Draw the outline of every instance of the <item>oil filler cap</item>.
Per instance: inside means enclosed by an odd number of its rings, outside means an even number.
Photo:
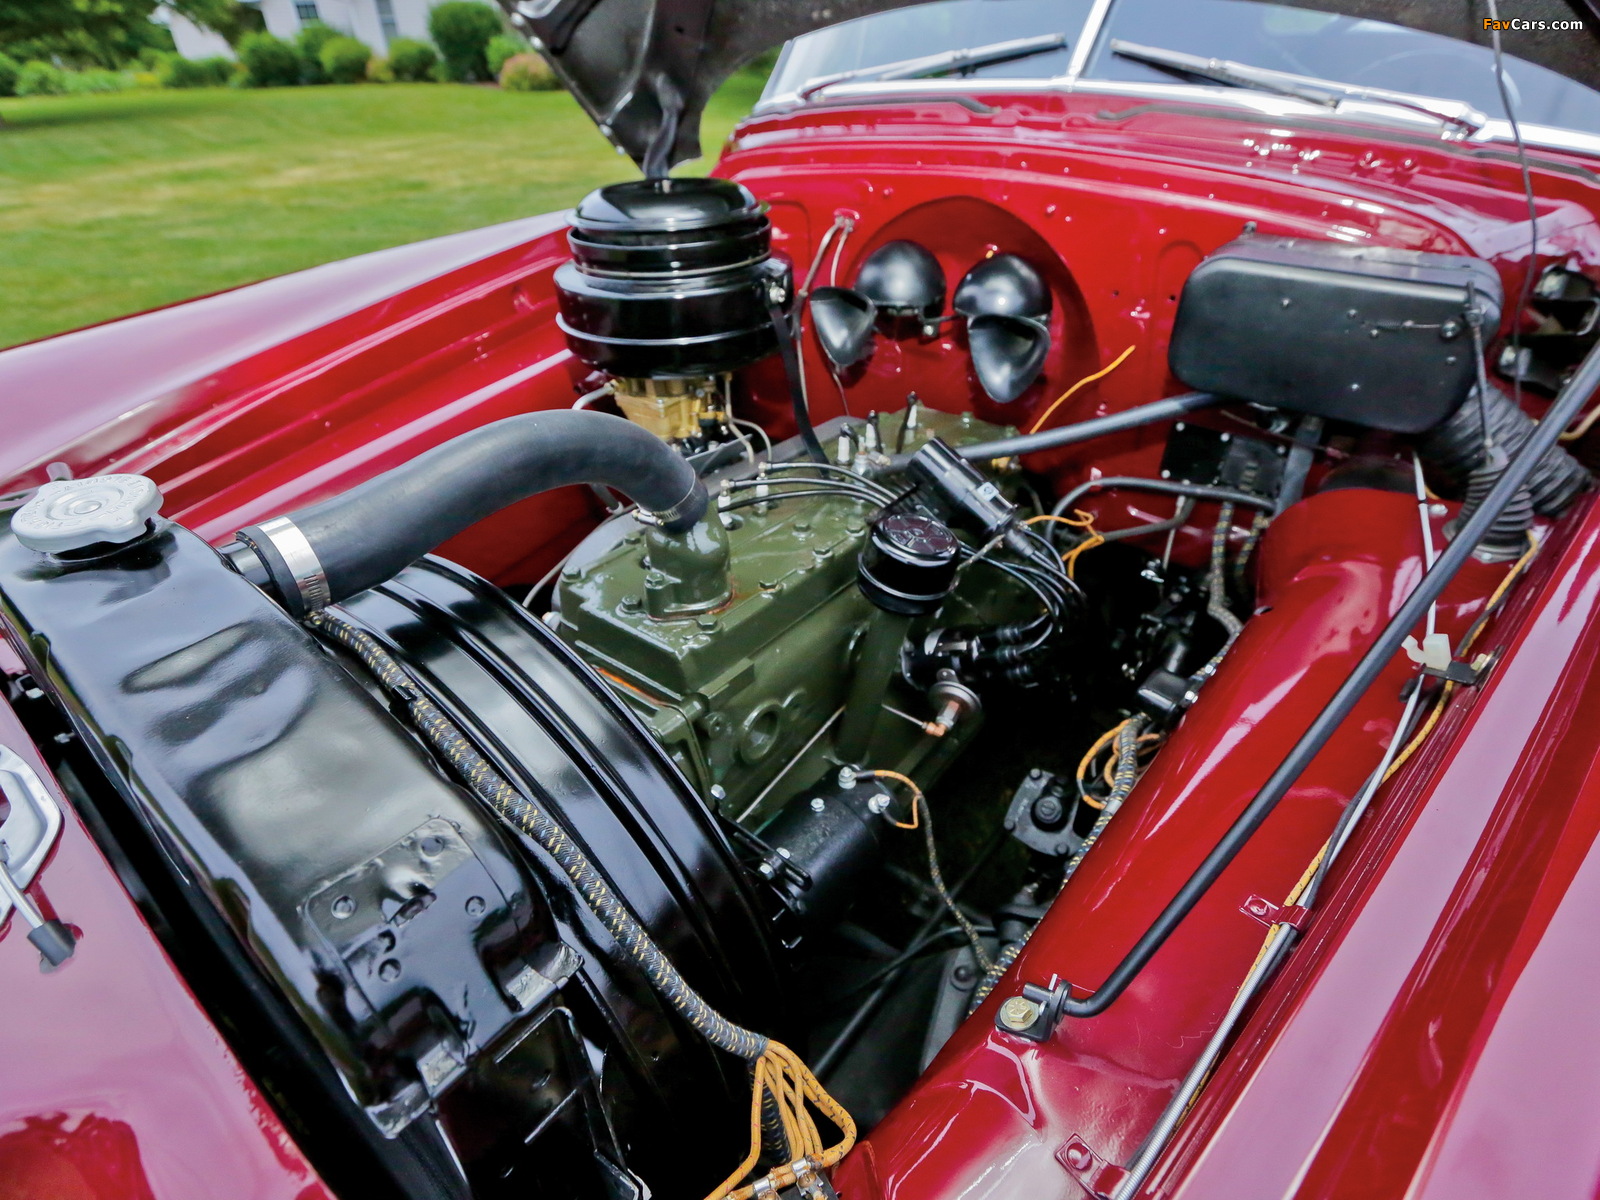
[[[34,551],[61,554],[107,543],[118,544],[134,540],[145,532],[148,521],[159,513],[163,497],[154,482],[139,474],[112,474],[81,479],[46,482],[12,517],[11,528],[18,541]]]

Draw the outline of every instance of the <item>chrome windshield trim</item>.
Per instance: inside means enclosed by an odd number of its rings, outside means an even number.
[[[1473,134],[1421,111],[1395,107],[1372,101],[1348,99],[1331,108],[1288,97],[1236,88],[1183,84],[1124,83],[1120,81],[1085,79],[1064,75],[1046,79],[995,78],[927,79],[900,81],[865,81],[834,86],[804,102],[793,91],[759,101],[751,113],[756,116],[829,102],[846,102],[854,98],[891,98],[899,94],[934,95],[1017,95],[1047,92],[1125,97],[1160,102],[1199,103],[1276,118],[1344,119],[1360,124],[1433,137],[1446,144],[1515,144],[1508,121],[1491,118]],[[1600,157],[1600,134],[1523,122],[1520,128],[1528,147]]]

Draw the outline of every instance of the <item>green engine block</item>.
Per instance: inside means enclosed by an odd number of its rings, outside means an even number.
[[[650,537],[629,517],[616,517],[575,554],[557,583],[555,630],[612,684],[705,796],[742,825],[758,829],[789,800],[839,765],[835,749],[862,635],[878,611],[858,591],[856,562],[873,508],[868,502],[840,496],[811,496],[740,508],[721,516],[729,544],[730,599],[712,611],[661,620],[651,614],[650,589],[663,586],[649,559]],[[961,722],[943,738],[930,735],[922,726],[934,716],[930,702],[893,673],[884,681],[869,762],[862,765],[905,771],[926,782],[976,728],[977,721]],[[1007,435],[1002,428],[924,408],[904,447],[907,453],[932,436],[957,446]],[[960,582],[950,602],[968,617],[1006,619],[1023,602],[992,575]],[[903,415],[888,415],[880,424],[891,445]]]

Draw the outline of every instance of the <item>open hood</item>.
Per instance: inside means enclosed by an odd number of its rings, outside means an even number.
[[[923,0],[500,0],[516,25],[536,40],[559,77],[608,138],[652,176],[665,174],[672,165],[700,155],[699,124],[706,99],[740,66],[770,48],[809,31]]]
[[[818,28],[928,0],[500,0],[516,25],[538,42],[560,78],[609,139],[651,175],[664,175],[674,164],[700,155],[699,126],[704,104],[713,91],[742,64],[789,39]],[[1502,13],[1522,26],[1502,34],[1506,52],[1600,90],[1600,0],[1518,0]],[[1485,45],[1491,36],[1484,28],[1485,4],[1441,4],[1434,0],[1288,0],[1299,7],[1386,22]],[[1586,21],[1587,33],[1537,27],[1576,18]]]

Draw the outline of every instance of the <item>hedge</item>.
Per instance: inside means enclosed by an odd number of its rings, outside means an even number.
[[[390,42],[388,63],[395,79],[404,82],[422,82],[432,79],[432,72],[438,60],[438,54],[430,44],[407,38],[397,38]]]
[[[327,81],[336,84],[352,84],[365,79],[369,62],[373,56],[372,49],[353,37],[339,36],[325,42],[320,53],[320,64]]]
[[[240,62],[244,65],[247,84],[259,87],[286,86],[299,84],[302,72],[302,63],[295,46],[266,32],[257,31],[246,35],[240,39],[236,49]]]

